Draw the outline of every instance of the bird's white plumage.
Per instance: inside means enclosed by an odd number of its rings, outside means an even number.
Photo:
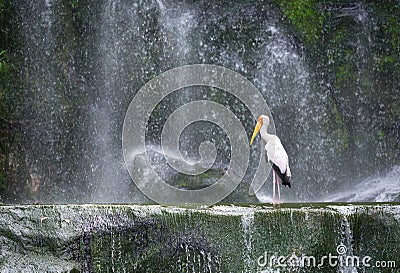
[[[281,202],[280,193],[280,183],[286,186],[291,187],[290,180],[291,182],[291,172],[290,172],[288,156],[280,140],[276,135],[268,134],[267,129],[269,125],[269,117],[265,115],[261,115],[258,119],[252,137],[250,141],[250,145],[251,145],[259,131],[262,139],[266,142],[265,149],[267,153],[267,160],[273,163],[273,169],[272,173],[273,179],[273,204],[275,204],[275,185],[277,185],[278,191],[278,204],[282,203]]]
[[[267,153],[268,160],[278,166],[282,174],[285,173],[288,166],[288,156],[280,140],[277,136],[273,135],[272,136],[265,146],[265,149]]]
[[[291,177],[291,172],[290,172],[288,156],[280,140],[276,135],[268,134],[267,129],[269,122],[269,118],[266,116],[261,116],[262,120],[263,120],[262,125],[260,129],[260,133],[262,138],[266,143],[265,148],[267,155],[268,160],[277,165],[283,175],[287,171],[287,175]]]

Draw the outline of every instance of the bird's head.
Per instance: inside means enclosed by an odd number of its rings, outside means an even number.
[[[262,126],[268,127],[269,123],[269,117],[265,115],[260,115],[257,121],[257,123],[255,128],[253,132],[252,138],[251,139],[250,144],[251,146],[257,134]]]

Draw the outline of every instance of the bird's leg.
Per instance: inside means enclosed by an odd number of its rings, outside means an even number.
[[[281,204],[280,189],[280,185],[279,181],[280,183],[278,176],[276,176],[276,182],[278,190],[278,204],[280,205]]]
[[[275,176],[276,178],[275,174],[275,171],[274,170],[272,171],[273,177],[273,194],[272,201],[274,207],[275,205]]]

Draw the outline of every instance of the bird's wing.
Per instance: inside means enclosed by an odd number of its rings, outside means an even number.
[[[287,164],[287,176],[290,177],[291,177],[291,172],[289,166],[289,164]]]
[[[275,142],[270,142],[266,144],[265,148],[267,152],[267,154],[268,160],[278,166],[283,175],[286,171],[288,164],[288,156],[285,150],[280,141],[273,141]]]

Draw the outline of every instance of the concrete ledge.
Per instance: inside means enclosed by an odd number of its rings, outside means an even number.
[[[166,207],[155,205],[32,205],[0,206],[0,272],[191,272],[279,272],[291,272],[344,272],[400,272],[400,204],[366,204],[352,205],[330,204],[313,204],[303,205],[289,204],[275,210],[269,206],[216,206],[209,208]],[[293,268],[282,266],[279,262],[286,262],[290,260],[304,263],[292,264]],[[362,257],[371,257],[367,264],[362,264]],[[346,264],[346,259],[354,262]]]

